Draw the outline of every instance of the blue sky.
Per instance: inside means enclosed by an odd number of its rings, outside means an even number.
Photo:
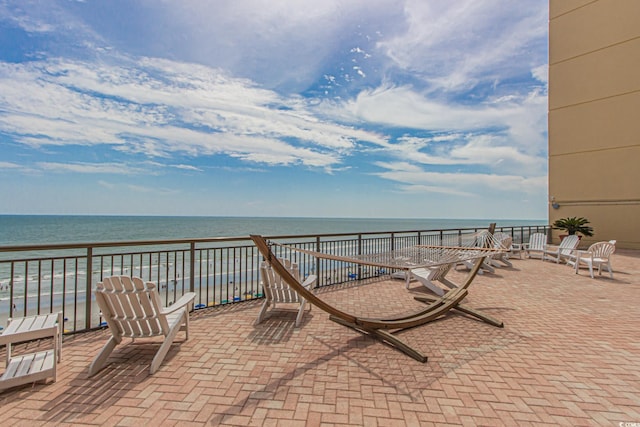
[[[78,214],[436,218],[547,219],[547,124],[548,0],[507,1],[503,0],[329,0],[306,2],[296,0],[160,1],[155,0],[59,1],[0,1],[0,214]]]

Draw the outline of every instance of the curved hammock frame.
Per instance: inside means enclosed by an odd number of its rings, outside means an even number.
[[[411,347],[389,332],[402,330],[419,326],[432,321],[455,309],[484,321],[494,326],[503,327],[502,322],[468,307],[459,304],[468,295],[468,289],[482,265],[486,256],[501,250],[488,247],[483,248],[432,246],[421,246],[442,250],[442,258],[425,261],[420,265],[405,260],[404,264],[396,256],[391,263],[390,258],[384,259],[373,257],[356,257],[352,258],[336,256],[294,248],[293,250],[304,252],[323,258],[348,262],[407,270],[423,266],[435,266],[462,260],[475,259],[475,263],[462,284],[451,290],[441,297],[415,297],[415,299],[428,304],[425,308],[415,313],[398,317],[380,318],[370,318],[360,317],[343,311],[329,304],[307,289],[283,266],[272,251],[269,243],[261,235],[251,235],[252,240],[265,259],[270,263],[272,267],[291,288],[310,303],[329,314],[331,320],[365,334],[378,338],[421,362],[427,362],[427,357]],[[495,229],[495,224],[491,224],[488,235],[492,236]],[[486,247],[491,245],[491,238],[485,242]],[[454,259],[449,256],[455,253],[460,254]]]

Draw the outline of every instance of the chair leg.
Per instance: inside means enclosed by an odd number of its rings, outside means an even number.
[[[270,301],[267,299],[265,299],[254,325],[256,325],[262,322],[266,313],[267,309],[270,304]]]
[[[295,326],[298,327],[300,326],[305,307],[306,301],[304,298],[300,304],[299,310],[296,319]]]
[[[593,265],[592,263],[589,263],[589,269],[591,278],[594,278]]]
[[[89,377],[93,376],[103,368],[109,356],[118,344],[120,342],[112,336],[103,347],[100,352],[93,361],[89,368]]]
[[[156,372],[163,361],[170,348],[174,341],[176,336],[180,329],[180,325],[176,325],[175,327],[170,330],[152,361],[150,369],[150,374],[152,375]]]

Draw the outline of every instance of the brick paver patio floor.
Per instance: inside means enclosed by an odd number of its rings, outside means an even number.
[[[439,321],[398,333],[401,338],[430,357],[427,363],[420,363],[384,344],[330,321],[327,314],[314,307],[304,318],[302,326],[294,329],[295,311],[276,312],[260,325],[253,326],[261,301],[255,301],[193,312],[190,339],[185,342],[182,332],[158,372],[151,377],[147,370],[160,341],[141,340],[117,347],[107,367],[93,378],[87,378],[87,368],[109,336],[107,330],[66,336],[57,381],[14,388],[0,394],[0,425],[41,425],[243,425],[339,425],[392,426],[463,425],[467,426],[586,425],[618,426],[622,423],[640,423],[640,251],[618,251],[613,260],[614,280],[605,275],[592,280],[584,270],[577,276],[570,267],[537,260],[513,260],[514,266],[476,277],[465,303],[504,321],[505,328],[497,328],[454,312]],[[415,282],[407,292],[402,281],[354,283],[321,292],[324,299],[351,313],[375,316],[406,313],[422,306],[411,297],[427,290]],[[465,272],[451,272],[450,277],[460,280]]]

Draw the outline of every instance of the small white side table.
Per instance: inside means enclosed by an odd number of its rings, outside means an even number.
[[[62,338],[63,319],[61,312],[50,314],[9,319],[7,327],[0,337],[0,345],[6,345],[6,370],[0,378],[0,392],[8,388],[41,380],[51,377],[56,381],[56,365],[61,360]],[[16,343],[45,338],[52,338],[53,344],[51,349],[16,356],[12,356],[12,346]]]

